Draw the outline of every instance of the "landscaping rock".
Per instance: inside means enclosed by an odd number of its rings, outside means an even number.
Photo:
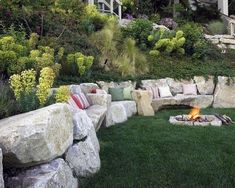
[[[97,152],[96,151],[91,141],[90,137],[86,137],[88,138],[86,140],[73,145],[68,150],[65,157],[66,161],[68,162],[70,166],[74,171],[77,177],[86,177],[91,176],[98,172],[100,168],[101,163],[100,162],[99,153]]]
[[[0,148],[0,188],[4,188],[4,184],[3,175],[3,168],[2,162],[3,156],[2,155],[2,151]]]
[[[97,136],[96,137],[96,132],[93,124],[91,120],[88,116],[86,112],[86,111],[78,109],[71,108],[71,109],[73,113],[74,132],[74,140],[79,141],[83,140],[84,139],[89,136],[91,139],[93,145],[96,151],[99,152],[100,148],[99,142]]]
[[[166,78],[166,81],[168,85],[169,86],[171,91],[173,95],[180,94],[184,93],[183,92],[183,84],[192,84],[193,82],[193,80],[192,79],[188,80],[176,80],[172,78]]]
[[[112,102],[112,104],[120,104],[124,106],[127,116],[128,117],[130,117],[136,114],[137,112],[136,102],[134,101],[115,101],[117,102]]]
[[[215,87],[214,78],[213,76],[209,76],[207,79],[204,77],[200,76],[196,76],[195,75],[194,80],[197,86],[198,92],[202,95],[212,95],[214,91]]]
[[[233,39],[221,38],[220,41],[221,43],[226,44],[230,44],[235,45],[235,39]]]
[[[153,87],[157,85],[156,84],[157,80],[156,79],[153,79],[149,80],[142,80],[141,83],[143,87],[149,86]]]
[[[69,88],[70,88],[70,92],[73,94],[78,94],[82,92],[81,87],[78,85],[70,85]]]
[[[154,115],[154,111],[151,105],[152,100],[152,96],[151,96],[150,92],[142,90],[134,90],[132,94],[133,98],[137,104],[137,109],[139,110],[137,110],[139,115],[148,116],[152,116]]]
[[[105,118],[107,110],[107,107],[102,106],[98,105],[93,105],[91,106],[87,109],[85,110],[88,116],[91,120],[93,124],[96,131],[98,131],[102,124]]]
[[[31,167],[30,169],[23,171],[16,176],[8,178],[6,183],[6,187],[11,188],[78,188],[78,181],[77,179],[73,177],[73,175],[72,171],[68,165],[63,159],[59,158],[59,159],[54,160],[49,163],[34,167]]]
[[[219,76],[218,78],[218,82],[215,90],[214,97],[214,102],[213,107],[218,108],[235,108],[235,78],[231,78]]]
[[[166,30],[169,31],[170,29],[163,25],[159,25],[155,23],[153,23],[153,30],[156,30],[161,29],[161,28]]]
[[[110,88],[114,88],[115,87],[115,83],[113,82],[108,82],[100,81],[95,82],[100,86],[100,88],[104,90],[108,93],[108,89]]]
[[[154,99],[152,102],[152,104],[154,111],[157,111],[162,108],[166,106],[182,105],[189,106],[193,107],[206,108],[212,105],[213,101],[213,95],[187,95],[179,94],[173,97],[163,98]]]
[[[81,84],[80,85],[81,91],[86,94],[89,93],[91,93],[92,89],[98,89],[99,88],[97,84],[93,83],[83,83]]]
[[[120,103],[112,102],[110,108],[108,110],[106,122],[106,127],[108,127],[118,123],[121,123],[127,121],[127,115],[124,105]]]
[[[91,123],[92,127],[93,125],[90,119],[87,115],[85,111],[77,108],[76,109],[71,107],[71,109],[73,113],[73,136],[74,140],[81,140],[85,138],[88,134],[88,125],[89,127]]]
[[[111,102],[111,95],[109,94],[87,94],[87,95],[91,100],[93,105],[98,105],[103,106],[107,108],[110,106]]]
[[[61,156],[72,143],[73,141],[73,131],[72,114],[70,108],[67,104],[55,104],[50,106],[33,111],[28,113],[22,114],[5,119],[0,121],[0,143],[4,156],[3,160],[6,167],[22,167],[31,166],[47,162],[59,156]]]

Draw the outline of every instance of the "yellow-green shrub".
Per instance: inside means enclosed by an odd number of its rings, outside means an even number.
[[[68,86],[60,86],[57,91],[56,94],[55,99],[56,97],[56,102],[59,103],[67,102],[69,99],[70,95],[70,91]]]
[[[49,90],[53,85],[55,77],[55,73],[52,71],[54,70],[49,67],[44,67],[40,72],[39,84],[37,86],[37,90],[36,94],[39,100],[41,106],[45,105],[46,102],[49,94]]]

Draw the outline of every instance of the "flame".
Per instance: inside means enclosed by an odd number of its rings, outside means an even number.
[[[189,114],[190,115],[188,115],[190,120],[195,120],[199,117],[200,113],[200,108],[196,107],[194,107]]]

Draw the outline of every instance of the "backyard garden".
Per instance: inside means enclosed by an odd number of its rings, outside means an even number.
[[[235,91],[235,36],[232,29],[235,22],[235,0],[228,1],[229,16],[222,14],[216,3],[209,3],[205,0],[187,0],[175,1],[147,0],[143,1],[131,0],[114,1],[118,5],[113,5],[105,0],[101,2],[76,0],[42,0],[36,1],[0,0],[0,188],[7,187],[17,188],[36,187],[64,188],[91,187],[103,188],[122,187],[235,187],[234,149]],[[191,108],[198,109],[198,114],[189,114]],[[122,8],[121,14],[114,13]],[[111,12],[107,12],[104,8],[110,8]]]

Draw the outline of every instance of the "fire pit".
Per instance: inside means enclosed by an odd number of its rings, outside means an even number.
[[[177,125],[181,125],[198,126],[210,126],[208,125],[215,126],[220,126],[222,125],[222,121],[214,115],[200,115],[200,109],[196,107],[192,109],[192,110],[188,115],[184,115],[170,116],[169,122],[172,124]]]

